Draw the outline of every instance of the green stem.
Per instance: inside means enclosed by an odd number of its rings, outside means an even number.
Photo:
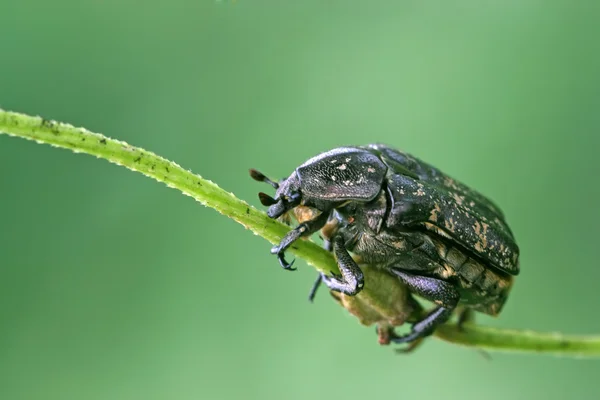
[[[212,182],[188,171],[176,164],[153,153],[84,129],[58,122],[7,111],[0,109],[0,133],[48,144],[101,158],[143,174],[178,190],[239,223],[275,245],[290,229],[279,221],[270,219],[266,214],[225,191]],[[579,337],[530,332],[512,331],[466,325],[465,330],[459,330],[455,325],[447,324],[437,330],[436,336],[449,342],[492,350],[550,353],[573,356],[600,357],[600,337]],[[323,273],[338,272],[337,266],[331,254],[310,240],[304,240],[296,243],[289,251]]]
[[[266,213],[257,209],[222,189],[212,182],[183,168],[175,163],[148,151],[108,137],[66,124],[0,109],[0,132],[70,150],[95,156],[143,174],[180,191],[184,194],[192,197],[204,205],[212,208],[234,220],[274,244],[278,243],[290,228],[284,224],[269,218]],[[338,271],[332,255],[316,244],[308,241],[303,241],[289,251],[324,273]]]
[[[446,324],[437,329],[436,336],[441,339],[455,344],[495,351],[537,353],[541,353],[575,357],[600,357],[600,336],[596,335],[585,336],[565,335],[558,333],[543,333],[531,331],[504,330],[487,327],[471,325],[464,325],[462,330],[454,324]]]

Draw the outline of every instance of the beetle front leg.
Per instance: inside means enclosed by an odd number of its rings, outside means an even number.
[[[286,234],[279,244],[271,249],[271,254],[277,254],[280,265],[287,270],[295,270],[292,266],[295,260],[289,263],[285,260],[284,255],[285,250],[288,249],[291,244],[303,236],[308,236],[318,231],[324,226],[328,219],[328,213],[322,213],[314,219],[303,222],[294,229]]]
[[[435,308],[419,321],[413,324],[411,332],[407,335],[392,337],[391,341],[395,343],[407,343],[432,334],[437,326],[445,322],[450,318],[458,303],[460,296],[458,292],[453,285],[448,282],[439,279],[409,274],[397,269],[392,268],[390,271],[401,279],[412,292],[439,305]]]
[[[341,277],[322,275],[322,281],[332,290],[343,293],[350,296],[354,296],[360,292],[364,286],[364,276],[362,271],[346,250],[344,240],[341,236],[336,236],[332,241],[333,251],[338,263],[339,268],[342,274]]]

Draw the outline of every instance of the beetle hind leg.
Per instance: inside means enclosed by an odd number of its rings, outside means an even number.
[[[425,337],[422,336],[418,338],[409,343],[406,347],[394,349],[397,354],[408,354],[413,352],[422,344]],[[394,341],[394,337],[392,337],[391,339],[392,343]]]
[[[458,303],[460,296],[458,292],[451,283],[435,278],[413,275],[397,269],[391,269],[391,272],[400,278],[412,292],[438,305],[420,320],[413,324],[411,332],[405,335],[392,337],[391,341],[395,343],[409,343],[425,337],[431,335],[437,326],[447,321],[452,315]]]

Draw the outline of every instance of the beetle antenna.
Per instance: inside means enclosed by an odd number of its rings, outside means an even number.
[[[266,206],[270,206],[277,203],[277,200],[276,200],[267,194],[262,192],[261,191],[258,195],[260,201],[262,205]]]
[[[251,177],[255,180],[261,182],[265,182],[269,184],[276,189],[280,188],[279,187],[279,184],[270,179],[260,172],[254,169],[250,169],[249,172]]]

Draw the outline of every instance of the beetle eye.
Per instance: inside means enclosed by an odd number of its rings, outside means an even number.
[[[286,196],[286,202],[288,202],[290,204],[298,204],[300,201],[301,195],[298,193],[292,193],[290,196]]]
[[[266,206],[270,206],[277,203],[277,201],[273,198],[265,193],[261,192],[258,194],[259,198],[259,199],[262,205]]]

